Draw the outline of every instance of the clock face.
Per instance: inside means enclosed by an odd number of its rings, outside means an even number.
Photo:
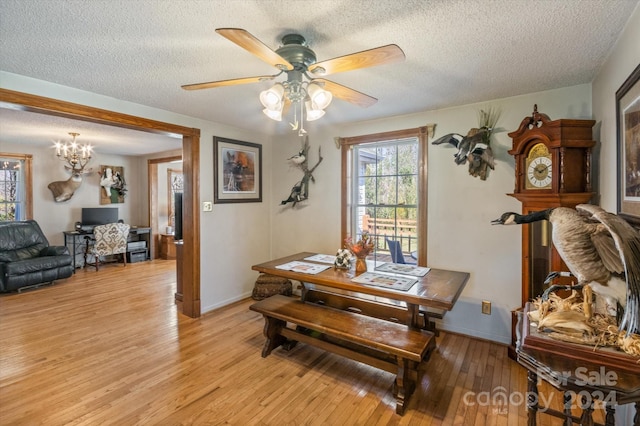
[[[551,158],[544,156],[535,157],[528,161],[527,172],[527,187],[531,189],[546,189],[551,188],[552,174],[552,163]]]

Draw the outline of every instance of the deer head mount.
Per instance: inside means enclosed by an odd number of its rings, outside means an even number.
[[[55,202],[63,202],[69,200],[82,183],[83,175],[91,173],[92,169],[84,170],[91,158],[91,151],[92,149],[90,145],[85,145],[81,146],[76,143],[76,137],[80,134],[76,133],[69,133],[73,138],[73,142],[63,144],[59,142],[55,144],[56,154],[59,159],[66,162],[64,167],[72,174],[68,180],[51,182],[48,186],[54,197]]]

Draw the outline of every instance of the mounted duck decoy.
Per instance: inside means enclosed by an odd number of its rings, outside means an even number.
[[[461,165],[467,162],[468,156],[476,147],[481,148],[486,148],[485,137],[489,137],[490,130],[485,127],[481,128],[471,128],[466,136],[456,133],[450,133],[439,138],[432,142],[433,145],[439,145],[447,143],[458,149],[454,156],[454,160],[457,165]]]
[[[470,129],[466,135],[455,133],[449,133],[439,138],[432,142],[433,145],[449,144],[458,149],[454,156],[454,160],[457,165],[468,163],[469,174],[482,180],[486,180],[488,173],[488,169],[495,170],[495,162],[493,153],[490,144],[491,135],[500,116],[500,111],[491,108],[487,111],[481,109],[478,114],[479,127]]]
[[[510,225],[530,223],[547,219],[552,225],[552,238],[554,245],[573,276],[577,278],[578,284],[570,288],[577,289],[588,285],[596,293],[619,305],[624,311],[621,316],[618,308],[618,328],[626,333],[627,338],[631,334],[640,334],[640,232],[621,217],[606,211],[596,205],[582,204],[575,208],[559,207],[523,215],[511,212],[504,213],[499,219],[493,220],[492,224]],[[566,286],[552,286],[544,292],[547,296],[549,292]]]

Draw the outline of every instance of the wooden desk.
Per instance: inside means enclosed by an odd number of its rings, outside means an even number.
[[[276,266],[293,261],[300,261],[317,253],[304,252],[252,266],[252,270],[299,281],[303,286],[302,301],[318,297],[317,286],[321,286],[330,290],[340,290],[356,295],[351,299],[346,293],[344,296],[333,294],[322,301],[333,307],[345,308],[343,302],[349,297],[349,304],[358,304],[357,308],[364,314],[380,318],[397,318],[409,326],[431,330],[427,310],[421,310],[421,307],[443,311],[451,310],[461,293],[469,278],[469,273],[436,269],[432,269],[407,291],[402,291],[360,284],[351,281],[355,276],[354,268],[347,270],[336,269],[332,267],[318,274],[313,275],[277,269]],[[370,262],[367,268],[372,272],[375,266]],[[369,298],[359,297],[366,294]]]
[[[75,231],[63,231],[64,239],[64,245],[68,247],[72,257],[72,263],[74,274],[77,267],[84,267],[84,259],[85,237],[93,238],[93,232],[82,232],[74,230]],[[151,257],[152,231],[150,227],[131,226],[128,238],[128,242],[135,241],[145,241],[145,259],[150,261]]]
[[[538,412],[564,419],[565,424],[581,424],[585,426],[595,425],[592,416],[596,398],[605,406],[605,426],[615,426],[614,414],[615,406],[635,403],[636,414],[632,425],[640,426],[640,365],[629,355],[608,349],[593,350],[591,346],[565,343],[549,338],[536,331],[536,327],[531,325],[527,316],[531,304],[527,304],[518,325],[520,334],[516,347],[517,362],[526,368],[528,373],[527,403],[528,415],[528,426],[536,426]],[[563,392],[565,410],[561,412],[542,405],[541,402],[550,397],[541,398],[538,392],[538,379],[542,379]],[[581,419],[571,415],[571,404],[583,409]]]

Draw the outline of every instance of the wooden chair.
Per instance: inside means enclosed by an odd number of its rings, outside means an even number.
[[[85,265],[95,266],[97,271],[99,267],[101,257],[112,255],[121,255],[125,267],[126,265],[127,239],[129,234],[130,225],[122,223],[111,223],[109,224],[96,226],[93,231],[93,238],[87,238],[84,257]],[[95,262],[91,263],[87,261],[87,255],[93,255]]]

